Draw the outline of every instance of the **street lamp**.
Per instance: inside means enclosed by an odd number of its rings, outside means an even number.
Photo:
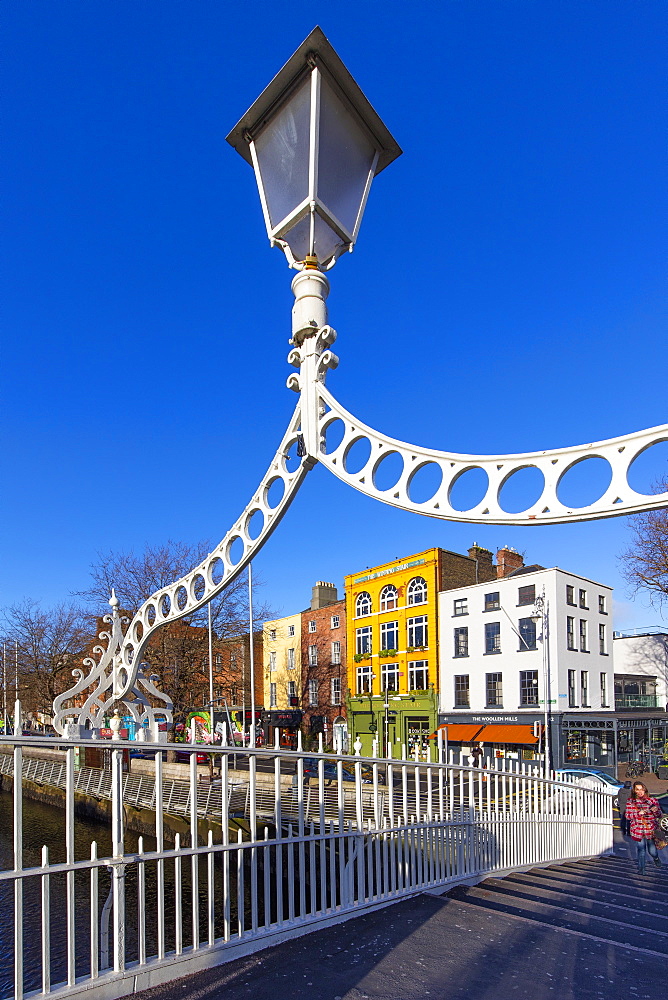
[[[536,624],[541,623],[541,633],[540,637],[542,654],[544,710],[544,771],[546,778],[552,769],[552,751],[550,701],[550,683],[548,658],[549,652],[548,647],[549,613],[544,587],[541,594],[536,595],[534,602],[534,610],[530,618]]]
[[[283,249],[291,267],[329,269],[342,253],[353,250],[373,177],[402,153],[400,149],[318,26],[314,29],[229,134],[226,140],[253,166],[270,243]]]

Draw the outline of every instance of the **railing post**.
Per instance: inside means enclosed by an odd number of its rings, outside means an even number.
[[[112,853],[115,860],[112,873],[113,896],[114,972],[119,973],[125,969],[125,866],[123,862],[124,848],[123,809],[123,776],[122,767],[123,751],[114,749],[111,753],[112,760],[111,785],[112,817]]]

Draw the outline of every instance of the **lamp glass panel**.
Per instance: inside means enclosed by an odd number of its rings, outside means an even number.
[[[276,226],[308,196],[310,117],[310,77],[307,78],[256,138],[255,146],[272,228]]]
[[[321,201],[351,234],[357,218],[369,172],[371,168],[375,152],[374,146],[352,113],[344,104],[323,75],[321,79],[318,172],[317,194]]]
[[[314,246],[310,247],[310,227],[311,215],[307,214],[281,237],[289,246],[294,257],[298,261],[303,261],[307,255],[314,253],[321,265],[327,263],[342,242],[340,237],[316,212],[314,222]]]

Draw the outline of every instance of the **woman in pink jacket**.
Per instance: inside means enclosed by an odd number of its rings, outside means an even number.
[[[638,845],[638,874],[644,874],[647,853],[651,854],[657,868],[662,866],[654,839],[654,832],[658,826],[662,811],[657,799],[649,796],[648,790],[645,784],[641,782],[634,782],[631,795],[626,805],[626,818],[630,825],[630,836]]]

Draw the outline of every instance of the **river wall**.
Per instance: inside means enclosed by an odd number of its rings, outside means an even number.
[[[107,824],[111,824],[112,804],[111,800],[74,790],[74,813]],[[154,810],[125,803],[123,807],[125,828],[143,836],[155,837],[156,814]],[[23,795],[27,798],[65,809],[65,790],[56,786],[47,785],[23,779]],[[185,817],[163,813],[164,839],[166,843],[174,843],[176,834],[180,834],[182,845],[188,845],[190,841],[190,821]],[[213,832],[215,841],[221,842],[222,824],[213,819],[198,816],[198,839],[200,844],[206,844],[209,831]],[[250,824],[243,818],[229,819],[229,836],[236,841],[240,827],[247,838]],[[13,775],[0,774],[0,791],[13,793],[14,783]]]

